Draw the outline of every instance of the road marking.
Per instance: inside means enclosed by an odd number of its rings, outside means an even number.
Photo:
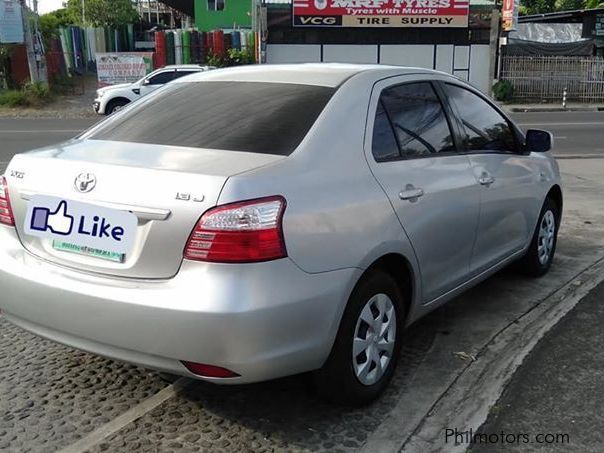
[[[604,122],[549,122],[544,123],[517,123],[518,125],[523,126],[581,126],[586,125],[590,126],[595,125],[604,125]]]
[[[583,159],[604,159],[604,155],[600,154],[564,154],[558,155],[556,154],[554,155],[557,160],[562,160]]]
[[[569,138],[566,136],[554,136],[554,139],[561,139],[563,140]]]
[[[183,377],[154,395],[148,398],[109,422],[101,426],[73,444],[62,449],[58,453],[81,453],[87,451],[111,435],[150,412],[163,403],[175,396],[189,385],[195,381]]]
[[[3,133],[17,134],[28,133],[75,133],[80,132],[83,130],[81,129],[75,129],[55,130],[52,129],[48,130],[0,130],[0,134]]]

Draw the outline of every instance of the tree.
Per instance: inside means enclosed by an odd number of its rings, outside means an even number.
[[[587,0],[585,6],[586,8],[591,9],[600,8],[604,7],[604,1],[600,0]]]
[[[138,19],[138,15],[131,0],[84,0],[85,4],[85,17],[86,25],[115,27],[132,23]],[[82,0],[67,0],[65,5],[68,17],[73,17],[80,25],[82,22]]]
[[[548,13],[553,12],[556,10],[555,0],[526,0],[522,2],[521,8],[520,10],[521,14],[531,15],[536,14]]]
[[[521,5],[519,10],[521,15],[529,15],[571,10],[586,9],[591,9],[604,6],[604,0],[522,0]]]
[[[585,8],[586,0],[556,0],[555,5],[556,11],[560,11],[577,10]]]

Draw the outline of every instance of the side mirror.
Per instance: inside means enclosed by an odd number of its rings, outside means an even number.
[[[151,84],[150,80],[149,79],[145,79],[142,83],[143,86],[147,86]]]
[[[554,140],[552,133],[547,131],[534,129],[527,130],[525,141],[525,147],[526,151],[531,152],[539,152],[541,153],[549,151],[553,148]]]

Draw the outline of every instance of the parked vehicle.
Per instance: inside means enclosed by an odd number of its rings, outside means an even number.
[[[197,65],[170,65],[154,71],[136,82],[108,86],[97,90],[97,96],[93,103],[93,107],[96,113],[103,115],[109,115],[121,109],[126,105],[153,92],[167,83],[184,76],[206,71],[211,69],[210,67]]]
[[[251,383],[310,371],[321,396],[350,404],[367,404],[383,391],[395,371],[405,327],[510,263],[532,276],[545,275],[553,261],[563,204],[559,168],[550,151],[553,137],[547,131],[529,130],[525,135],[501,109],[465,82],[446,74],[422,69],[363,65],[314,64],[246,67],[205,72],[177,81],[90,129],[70,143],[14,156],[0,187],[0,308],[7,320],[38,335],[97,354],[219,384]]]

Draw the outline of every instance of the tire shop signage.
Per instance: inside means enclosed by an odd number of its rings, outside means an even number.
[[[469,0],[293,0],[293,25],[297,27],[468,27]]]
[[[517,29],[519,9],[520,5],[520,0],[503,0],[502,11],[502,27],[503,31],[512,31]]]
[[[96,53],[96,59],[98,82],[98,86],[103,87],[116,84],[136,82],[147,74],[153,70],[152,60],[153,54],[149,52],[143,52],[121,53]]]

